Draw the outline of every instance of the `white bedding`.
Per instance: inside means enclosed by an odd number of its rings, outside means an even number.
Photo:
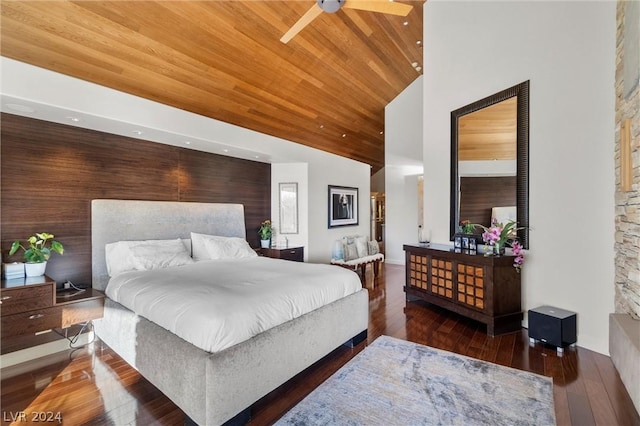
[[[294,262],[262,257],[255,258],[201,261],[194,264],[147,271],[133,271],[125,272],[111,278],[106,288],[106,293],[108,297],[202,349],[211,352],[217,352],[249,339],[262,332],[362,289],[358,274],[335,266]]]

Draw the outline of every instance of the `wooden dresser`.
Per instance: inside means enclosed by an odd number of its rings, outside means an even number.
[[[420,299],[481,322],[487,324],[487,334],[491,336],[520,330],[523,316],[521,305],[521,276],[513,266],[514,256],[485,256],[481,253],[471,254],[467,252],[455,251],[452,247],[444,245],[404,245],[406,260],[406,278],[405,289],[407,300]]]
[[[104,294],[91,288],[81,292],[75,291],[69,291],[56,295],[56,282],[45,275],[41,277],[32,277],[13,280],[1,280],[0,296],[1,338],[6,338],[16,336],[32,334],[55,328],[62,328],[103,317]]]

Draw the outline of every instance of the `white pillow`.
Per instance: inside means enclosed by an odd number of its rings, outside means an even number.
[[[105,245],[105,257],[108,275],[111,277],[127,271],[135,270],[135,266],[129,248],[129,242],[123,241],[111,243]]]
[[[377,242],[378,241],[372,240],[368,242],[368,255],[372,255],[380,253],[379,252],[379,243]]]
[[[105,248],[107,271],[110,276],[114,276],[120,273],[133,270],[149,270],[174,266],[179,266],[194,263],[182,240],[177,239],[173,240],[154,240],[132,241],[123,241],[107,244]]]
[[[355,237],[355,242],[357,251],[357,255],[359,258],[366,257],[368,254],[368,242],[365,236],[360,236],[356,238]]]
[[[149,270],[190,264],[194,262],[185,247],[184,243],[179,239],[174,240],[150,240],[131,246],[130,249],[134,258],[134,264],[137,270]]]
[[[517,210],[516,206],[507,206],[505,207],[492,207],[492,213],[491,222],[501,223],[504,225],[511,221],[516,222],[517,216]]]
[[[202,234],[191,233],[193,258],[197,261],[204,260],[229,259],[236,258],[248,258],[257,256],[256,251],[251,248],[245,239],[236,237],[225,237]]]
[[[356,244],[354,243],[349,243],[344,246],[344,259],[345,261],[349,261],[354,260],[359,258],[357,251]]]

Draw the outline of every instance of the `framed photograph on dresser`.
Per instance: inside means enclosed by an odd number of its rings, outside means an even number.
[[[328,185],[328,228],[343,226],[353,226],[358,225],[358,188]]]

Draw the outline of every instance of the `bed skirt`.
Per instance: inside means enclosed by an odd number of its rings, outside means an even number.
[[[106,298],[104,316],[101,320],[95,321],[96,335],[182,409],[192,420],[202,425],[222,424],[232,418],[255,402],[355,336],[368,329],[368,292],[364,288],[358,292],[262,333],[244,342],[217,353],[210,353],[198,348],[159,326],[141,317],[114,301]]]

